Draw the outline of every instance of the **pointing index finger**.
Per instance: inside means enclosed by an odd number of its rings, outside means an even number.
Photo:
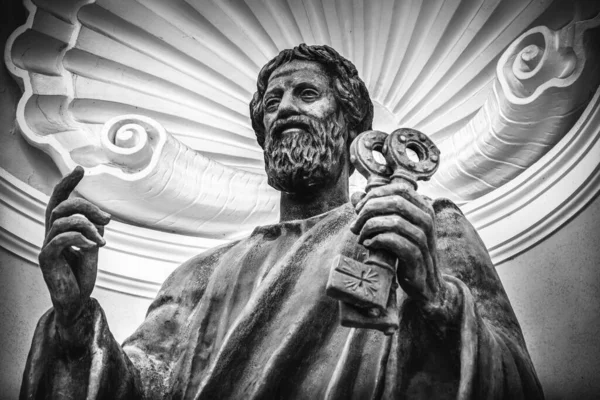
[[[78,165],[72,172],[67,175],[55,186],[46,209],[46,227],[48,228],[49,221],[52,210],[59,204],[68,198],[74,189],[84,176],[84,168]]]

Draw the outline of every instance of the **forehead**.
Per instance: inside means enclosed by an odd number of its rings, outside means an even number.
[[[269,78],[267,90],[277,86],[284,86],[301,82],[311,82],[317,85],[329,86],[330,82],[330,78],[322,64],[315,62],[298,60],[294,60],[281,66],[274,71]]]

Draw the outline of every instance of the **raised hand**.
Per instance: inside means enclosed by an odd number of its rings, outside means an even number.
[[[438,295],[443,287],[443,281],[437,266],[437,253],[434,224],[435,218],[432,206],[425,198],[414,190],[402,185],[391,183],[373,189],[354,205],[358,215],[355,222],[350,229],[359,236],[359,242],[369,248],[376,249],[384,249],[396,255],[399,259],[397,275],[399,284],[407,294],[416,300],[425,304],[432,304],[440,300]]]
[[[62,328],[67,328],[75,323],[84,310],[94,287],[97,273],[98,249],[106,244],[103,237],[104,227],[110,220],[110,214],[104,212],[88,201],[80,198],[69,198],[71,193],[83,177],[85,171],[79,166],[57,184],[52,194],[46,210],[46,234],[43,246],[39,256],[39,264],[50,293],[55,312],[55,320]]]

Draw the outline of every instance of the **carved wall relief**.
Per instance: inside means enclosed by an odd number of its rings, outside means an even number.
[[[190,235],[201,234],[205,237],[222,238],[259,225],[272,218],[278,204],[278,194],[269,188],[263,176],[221,164],[186,146],[164,130],[155,120],[139,115],[126,115],[113,118],[105,123],[100,135],[100,148],[80,148],[71,152],[72,160],[88,168],[88,175],[82,183],[80,191],[89,199],[134,223]]]
[[[277,219],[278,207],[276,195],[265,182],[262,152],[251,129],[248,107],[259,68],[282,49],[304,42],[328,44],[355,63],[375,102],[374,128],[389,132],[403,126],[427,132],[441,150],[441,164],[436,179],[422,186],[424,194],[449,197],[462,204],[465,213],[478,230],[498,263],[540,240],[585,205],[597,193],[597,163],[590,154],[598,150],[598,94],[597,51],[589,41],[589,33],[598,30],[599,17],[575,15],[574,21],[555,31],[542,25],[545,13],[557,3],[550,0],[410,1],[244,1],[72,0],[66,1],[24,0],[30,14],[27,23],[12,34],[6,45],[5,63],[24,90],[17,112],[17,123],[27,141],[48,153],[64,174],[80,163],[87,171],[79,192],[126,223],[115,223],[106,233],[120,238],[109,242],[121,247],[105,249],[112,261],[133,255],[131,271],[111,270],[108,260],[101,268],[100,284],[149,297],[172,268],[193,254]],[[35,235],[20,233],[15,210],[14,234],[28,243],[27,258],[34,261],[42,218],[36,215]],[[150,287],[126,290],[115,279],[143,278]],[[3,194],[24,189],[8,177],[1,176],[0,190]],[[38,213],[45,198],[27,191],[11,205],[36,196]],[[20,251],[13,236],[0,239],[2,246]],[[355,190],[365,184],[354,176]],[[147,265],[155,265],[157,273],[149,272]]]
[[[558,31],[554,31],[544,26],[538,26],[526,32],[510,45],[500,58],[496,71],[497,76],[488,98],[476,115],[462,128],[438,143],[444,158],[438,175],[431,180],[434,193],[460,201],[473,200],[502,186],[531,166],[560,141],[573,125],[593,95],[600,82],[599,52],[600,46],[600,14],[591,20],[574,21]]]

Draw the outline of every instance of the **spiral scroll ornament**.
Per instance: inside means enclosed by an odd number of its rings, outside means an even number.
[[[599,64],[591,33],[596,32],[600,3],[543,0],[427,1],[248,1],[184,0],[180,1],[130,0],[67,1],[23,0],[30,17],[6,42],[5,66],[24,89],[17,111],[17,125],[28,142],[48,153],[63,174],[82,164],[88,172],[79,193],[114,214],[117,220],[147,228],[143,235],[152,243],[156,229],[181,234],[172,242],[179,242],[185,234],[211,241],[226,240],[245,234],[258,225],[278,220],[277,194],[266,185],[262,149],[257,145],[247,111],[260,68],[281,50],[301,43],[330,45],[354,62],[373,99],[375,112],[374,129],[390,132],[403,125],[428,134],[445,156],[435,178],[419,187],[429,197],[448,197],[461,204],[498,260],[522,246],[512,245],[530,226],[502,226],[507,237],[485,233],[499,221],[508,221],[522,209],[500,200],[508,193],[538,194],[528,186],[563,182],[547,176],[567,174],[555,164],[585,167],[583,162],[557,157],[573,145],[580,139],[592,147],[597,109],[596,83],[591,67]],[[112,140],[104,141],[105,128],[126,115],[139,115],[155,121],[157,125],[121,126]],[[546,212],[530,224],[537,226],[559,208],[535,207]],[[365,180],[354,173],[350,190],[364,190]],[[161,150],[151,135],[164,129],[164,146]],[[580,173],[568,182],[593,182]],[[560,192],[567,199],[584,184]]]

